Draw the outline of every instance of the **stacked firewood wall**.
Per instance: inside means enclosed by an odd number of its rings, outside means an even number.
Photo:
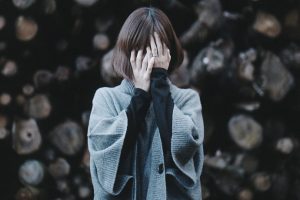
[[[168,15],[183,46],[185,57],[181,67],[170,76],[173,83],[182,88],[190,87],[198,91],[201,98],[205,130],[205,158],[203,172],[201,178],[202,183],[203,199],[227,199],[248,200],[271,199],[275,200],[300,199],[300,76],[300,2],[296,0],[130,0],[0,0],[0,151],[1,159],[0,182],[0,199],[92,199],[93,193],[89,171],[89,159],[86,137],[92,98],[96,89],[100,87],[117,85],[122,80],[112,71],[111,62],[112,50],[121,27],[128,15],[137,7],[151,5],[160,8]]]

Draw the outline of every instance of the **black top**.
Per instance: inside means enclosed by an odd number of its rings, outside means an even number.
[[[171,166],[174,164],[170,154],[171,150],[172,121],[172,116],[174,103],[171,95],[169,86],[166,79],[168,75],[167,70],[163,68],[153,68],[151,74],[151,80],[149,93],[141,88],[134,88],[134,93],[131,99],[131,101],[126,110],[128,120],[128,124],[127,131],[125,137],[121,155],[120,161],[128,165],[124,168],[130,169],[130,160],[128,156],[134,145],[142,125],[151,102],[153,99],[153,106],[155,114],[156,120],[157,125],[161,134],[165,158],[165,166]],[[122,170],[128,171],[124,169]]]

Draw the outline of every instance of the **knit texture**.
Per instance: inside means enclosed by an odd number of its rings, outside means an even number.
[[[129,172],[117,171],[125,164],[120,162],[120,158],[128,122],[126,110],[134,93],[134,84],[129,80],[123,79],[121,83],[114,87],[104,87],[98,88],[94,94],[88,128],[87,139],[90,156],[90,170],[94,193],[94,200],[111,200],[115,199],[130,200],[161,200],[194,199],[201,200],[201,183],[200,178],[202,171],[204,156],[203,148],[204,128],[202,113],[202,107],[199,94],[194,90],[189,88],[183,89],[176,86],[167,78],[174,105],[172,117],[171,155],[175,165],[174,167],[165,167],[163,147],[161,137],[155,119],[152,101],[146,116],[146,126],[139,135],[135,144],[134,149],[128,156],[131,165]],[[139,160],[142,156],[145,160],[142,162]],[[149,142],[145,143],[145,136]],[[139,163],[146,163],[142,165]]]

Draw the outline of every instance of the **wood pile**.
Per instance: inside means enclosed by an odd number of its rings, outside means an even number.
[[[121,80],[111,69],[112,50],[120,29],[125,19],[136,7],[152,5],[162,9],[169,17],[184,49],[184,60],[181,67],[170,76],[172,82],[179,87],[184,88],[190,87],[198,91],[202,102],[205,131],[205,158],[203,172],[201,177],[202,183],[203,199],[272,200],[300,199],[300,153],[299,149],[300,127],[300,2],[296,0],[250,0],[246,1],[234,0],[126,0],[122,1],[112,0],[0,0],[0,152],[1,157],[0,184],[0,199],[52,199],[57,200],[92,199],[93,193],[89,171],[89,154],[87,150],[86,135],[92,98],[96,89],[103,86],[113,86],[119,84]]]

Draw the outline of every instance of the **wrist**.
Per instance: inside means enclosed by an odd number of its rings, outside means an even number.
[[[155,67],[154,69],[153,67],[151,74],[151,78],[155,78],[160,77],[166,78],[168,75],[168,70],[164,68],[159,67]]]
[[[148,92],[140,88],[135,88],[134,91],[134,96],[139,98],[142,99],[143,99],[143,101],[150,103],[151,99],[151,95],[150,92]]]
[[[149,90],[149,89],[146,88],[141,86],[136,86],[135,89],[142,90],[144,91],[142,92],[147,92],[148,94]]]

